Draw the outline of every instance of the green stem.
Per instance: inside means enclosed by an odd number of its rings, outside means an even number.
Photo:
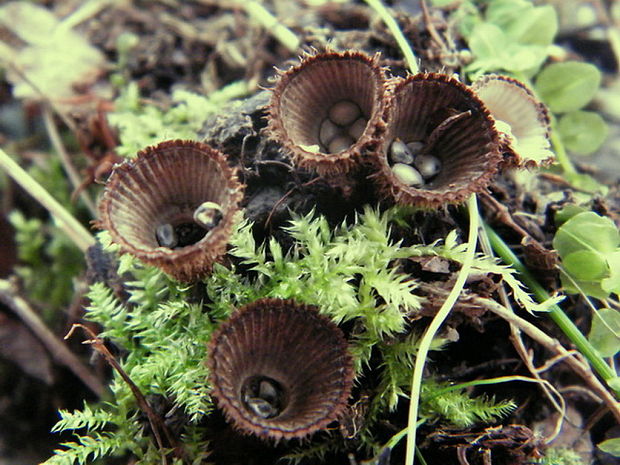
[[[557,132],[553,124],[551,134],[551,141],[557,160],[565,174],[571,175],[572,174],[576,174],[577,172],[570,159],[567,153],[563,143]]]
[[[260,24],[266,29],[284,46],[292,53],[298,52],[300,44],[300,41],[295,33],[294,33],[279,22],[277,18],[268,11],[263,5],[256,1],[248,0],[238,2],[239,6],[245,10],[249,17]]]
[[[446,387],[434,392],[432,398],[438,397],[450,392],[461,390],[471,387],[487,385],[491,385],[519,381],[540,384],[546,382],[546,381],[519,375],[513,375],[511,376],[505,376],[493,378],[475,380],[452,385]]]
[[[83,3],[71,14],[63,19],[61,23],[57,27],[57,31],[65,32],[73,28],[83,22],[95,16],[116,1],[114,0],[89,0]]]
[[[476,196],[472,195],[468,201],[468,208],[470,220],[467,247],[462,265],[455,283],[446,299],[426,330],[420,342],[417,354],[412,377],[410,403],[408,421],[408,430],[405,465],[413,465],[414,461],[416,426],[424,365],[434,337],[456,302],[463,288],[471,268],[476,248],[479,223],[479,217]]]
[[[95,243],[93,236],[57,201],[35,180],[0,148],[0,167],[20,185],[27,192],[44,207],[48,210],[58,225],[73,241],[82,251],[86,251],[87,248]]]
[[[380,0],[364,0],[379,16],[385,24],[395,39],[404,56],[406,62],[409,69],[412,74],[417,74],[419,70],[416,58],[411,47],[407,41],[398,24],[392,15]]]
[[[559,306],[554,304],[550,307],[549,315],[552,319],[589,362],[596,372],[606,381],[610,380],[617,377],[616,373],[604,360],[581,332]],[[547,292],[536,280],[529,271],[496,232],[489,225],[483,224],[495,252],[503,259],[505,263],[511,266],[519,273],[524,284],[531,290],[538,301],[543,302],[547,300],[551,297]]]

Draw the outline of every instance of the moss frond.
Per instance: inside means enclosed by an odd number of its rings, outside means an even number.
[[[442,419],[457,427],[465,428],[470,427],[478,423],[488,423],[499,420],[513,411],[518,406],[511,400],[505,400],[497,401],[493,398],[489,398],[485,396],[475,397],[470,397],[462,390],[449,390],[437,395],[437,391],[446,386],[429,380],[424,384],[422,392],[422,415],[429,419]]]

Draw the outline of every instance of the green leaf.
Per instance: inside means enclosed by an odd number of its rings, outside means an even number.
[[[500,27],[492,24],[484,23],[479,23],[474,28],[468,44],[471,51],[477,59],[493,61],[500,61],[500,57],[507,46],[508,39]]]
[[[588,337],[591,343],[596,349],[602,357],[614,357],[620,350],[620,311],[609,308],[604,308],[594,313],[592,322],[592,326]]]
[[[607,385],[611,388],[616,392],[620,392],[620,376],[617,376],[606,380]]]
[[[565,267],[575,279],[582,281],[596,281],[601,279],[607,274],[608,270],[606,259],[597,252],[589,250],[582,250],[571,253],[562,259]]]
[[[538,94],[554,113],[563,113],[581,109],[590,102],[601,84],[601,73],[594,65],[575,61],[569,61],[562,63],[554,63],[544,68],[538,76],[535,87]]]
[[[553,240],[553,247],[557,250],[561,257],[565,257],[571,253],[581,250],[589,250],[605,254],[615,252],[620,242],[620,235],[613,221],[607,217],[603,217],[593,212],[585,212],[577,215],[572,218],[559,228]]]
[[[581,291],[588,295],[601,299],[609,296],[610,290],[618,287],[617,281],[618,267],[618,246],[620,242],[620,234],[611,219],[600,216],[593,212],[584,212],[574,216],[559,228],[553,240],[553,247],[558,251],[564,266],[564,271],[561,275],[563,285],[566,292],[575,293]],[[613,275],[611,271],[612,263],[614,268]],[[613,277],[613,281],[608,281]]]
[[[582,206],[577,205],[573,204],[569,204],[560,210],[556,212],[554,220],[557,225],[561,225],[573,217],[580,213],[589,211],[588,209]]]
[[[519,45],[514,39],[510,37],[497,25],[482,22],[475,26],[469,39],[468,45],[475,59],[467,68],[467,72],[484,72],[502,70],[526,73],[539,67],[546,58],[546,48],[536,45]]]
[[[533,7],[528,14],[520,17],[508,28],[508,34],[518,39],[521,43],[526,44],[547,46],[552,44],[558,31],[558,19],[555,9],[550,5],[543,5],[545,6]]]
[[[565,177],[572,187],[581,191],[591,194],[599,194],[603,196],[606,196],[610,188],[599,182],[591,176],[587,174],[583,173],[565,173]]]
[[[499,26],[506,32],[506,34],[521,44],[538,45],[547,46],[552,44],[558,29],[558,19],[555,9],[549,5],[538,7],[527,1],[521,0],[496,0],[489,5],[486,14],[486,20]]]
[[[574,111],[566,114],[559,120],[558,129],[562,139],[567,149],[577,154],[586,155],[593,153],[603,144],[608,134],[608,126],[602,117],[597,113],[585,111]]]
[[[45,44],[49,39],[54,30],[58,25],[58,19],[47,8],[25,1],[19,2],[10,2],[0,8],[0,23],[24,41],[30,44]]]
[[[601,286],[606,292],[613,293],[620,295],[620,251],[616,251],[607,257],[607,261],[609,268],[609,276],[601,281]]]
[[[602,451],[617,457],[620,457],[620,438],[612,438],[614,439],[609,439],[602,442],[596,446]]]
[[[13,65],[7,73],[8,80],[14,85],[13,92],[14,97],[34,99],[50,98],[60,105],[76,95],[76,87],[93,82],[104,69],[105,59],[100,51],[88,43],[84,36],[62,26],[57,19],[48,9],[25,2],[11,2],[0,9],[0,24],[10,29],[27,43],[24,47],[12,49],[14,57],[11,61]],[[20,71],[15,72],[13,68]]]
[[[489,4],[486,10],[485,17],[487,21],[496,25],[504,28],[515,21],[521,16],[525,15],[532,9],[533,5],[529,2],[525,0],[495,0]]]

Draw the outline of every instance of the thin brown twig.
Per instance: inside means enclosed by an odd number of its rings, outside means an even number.
[[[264,225],[269,225],[274,214],[275,214],[276,209],[296,190],[300,188],[296,186],[291,189],[287,192],[275,203],[266,220]],[[317,177],[305,183],[300,187],[306,187],[311,185],[322,179],[322,178]]]
[[[539,385],[548,399],[559,413],[555,427],[549,439],[556,437],[560,433],[565,413],[565,403],[560,393],[556,389],[557,394],[561,400],[562,405],[558,404],[549,387],[543,380],[534,364],[532,351],[527,350],[523,341],[521,330],[514,323],[509,323],[511,335],[510,339],[516,351],[530,373],[535,379],[539,381]],[[483,250],[488,256],[493,256],[493,250],[485,230],[482,227],[479,233],[480,243]],[[499,290],[500,299],[506,308],[514,313],[509,299],[506,290],[504,283],[501,283]],[[511,222],[513,220],[506,208],[506,213]],[[493,197],[488,196],[489,200],[496,201]],[[501,207],[505,208],[502,204],[497,204]]]
[[[63,122],[74,134],[77,133],[77,128],[73,121],[63,112],[58,107],[28,76],[17,64],[10,62],[8,66],[37,93],[43,102],[43,113],[45,126],[53,146],[58,153],[62,164],[68,174],[74,190],[81,184],[80,178],[64,149],[56,127],[53,123],[53,118],[50,109],[54,111],[59,116]],[[81,192],[80,196],[92,215],[96,218],[96,210],[92,201],[85,192]]]
[[[82,324],[77,323],[72,325],[70,330],[65,337],[65,340],[69,338],[77,328],[83,329],[90,338],[81,343],[92,345],[95,350],[103,356],[106,360],[119,374],[127,384],[135,397],[139,408],[146,414],[152,431],[162,456],[162,464],[166,465],[168,462],[164,449],[161,432],[164,434],[170,446],[176,449],[176,442],[169,431],[162,419],[155,413],[138,387],[120,365],[106,347],[104,341],[99,337],[89,328]]]
[[[587,362],[585,362],[579,354],[572,354],[557,341],[549,336],[537,327],[512,312],[497,302],[491,299],[479,297],[473,297],[473,301],[506,320],[507,322],[515,324],[521,330],[531,338],[549,350],[560,355],[567,355],[564,360],[586,383],[599,396],[618,422],[620,422],[620,403],[614,397],[596,377]]]
[[[523,237],[531,237],[528,231],[527,231],[515,221],[508,208],[488,193],[483,192],[480,196],[482,202],[487,205],[490,209],[494,210],[494,214],[498,221],[511,228],[516,232]]]
[[[575,350],[568,350],[567,348],[567,353],[563,354],[559,354],[547,360],[540,366],[536,368],[537,373],[542,373],[551,369],[552,367],[561,362],[568,357],[580,354]]]
[[[66,345],[55,336],[46,326],[35,311],[30,306],[27,301],[20,297],[17,292],[16,286],[8,280],[0,280],[0,300],[14,312],[43,344],[55,360],[68,368],[87,386],[99,397],[103,397],[107,391],[104,386]]]
[[[588,397],[598,404],[602,404],[602,399],[590,390],[583,386],[579,385],[573,385],[569,386],[562,387],[559,391],[562,393],[566,393],[568,394],[573,393],[580,394],[584,396]]]
[[[436,29],[429,14],[428,7],[425,0],[420,0],[420,7],[421,5],[423,19],[427,30],[432,38],[440,47],[443,52],[448,51],[448,47],[443,39]]]

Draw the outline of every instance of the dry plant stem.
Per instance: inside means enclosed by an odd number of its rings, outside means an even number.
[[[483,204],[486,204],[488,208],[495,210],[494,215],[498,221],[511,228],[523,237],[531,237],[529,233],[517,223],[515,221],[508,208],[488,193],[485,192],[480,194],[480,198]],[[493,256],[492,246],[488,244],[488,249],[485,245],[484,250],[487,255]],[[488,238],[485,232],[484,237],[486,237],[482,244],[488,243]]]
[[[424,21],[428,32],[433,39],[439,46],[443,50],[441,51],[446,51],[448,49],[447,45],[441,36],[437,31],[433,23],[429,13],[427,4],[425,0],[420,0],[420,4],[422,11]]]
[[[163,452],[164,448],[161,432],[163,432],[170,446],[175,447],[176,445],[174,440],[168,429],[162,420],[152,409],[139,389],[123,369],[106,347],[103,340],[100,338],[89,328],[81,324],[73,324],[69,332],[64,338],[69,339],[77,327],[83,329],[88,335],[90,339],[83,341],[83,344],[91,344],[95,350],[104,357],[109,364],[114,368],[128,385],[137,401],[138,406],[147,416],[152,431],[158,446],[162,455],[162,464],[168,464],[167,455]]]
[[[418,74],[419,69],[416,58],[411,48],[394,17],[390,13],[380,0],[364,0],[380,17],[394,37],[404,56],[407,66],[412,74]]]
[[[252,0],[238,1],[239,7],[243,8],[251,19],[262,25],[267,30],[284,46],[293,54],[299,51],[300,41],[294,33],[279,22],[277,18],[273,15],[262,5],[258,2]]]
[[[56,361],[70,369],[81,381],[99,397],[103,397],[107,391],[104,386],[79,359],[68,349],[66,345],[55,336],[45,325],[38,315],[30,306],[27,301],[19,296],[16,288],[10,281],[4,280],[0,280],[0,300],[15,313],[42,343]]]
[[[405,465],[413,465],[414,461],[416,426],[418,413],[420,389],[425,362],[433,339],[442,324],[445,320],[460,294],[470,271],[476,248],[479,223],[479,216],[476,197],[473,193],[467,203],[470,221],[466,253],[454,285],[443,304],[429,325],[421,339],[416,357],[412,379],[410,405],[408,419],[408,430]]]
[[[571,175],[577,174],[576,170],[569,158],[563,143],[557,131],[553,124],[550,139],[558,162],[563,170],[564,174]]]
[[[597,395],[601,398],[618,422],[620,422],[620,404],[598,379],[594,375],[588,364],[578,358],[577,353],[572,353],[565,348],[556,340],[552,338],[534,325],[516,315],[502,305],[491,299],[479,298],[474,298],[476,302],[482,305],[508,322],[517,326],[521,330],[534,340],[549,350],[559,355],[564,357],[564,361],[578,374],[579,374]]]
[[[548,313],[550,317],[558,326],[590,363],[594,369],[605,381],[613,379],[618,376],[615,372],[604,360],[580,331],[558,305],[551,305]],[[521,280],[533,293],[539,302],[544,302],[551,297],[534,278],[527,269],[493,229],[485,224],[484,226],[494,250],[503,260],[507,264],[513,267],[520,275]]]
[[[90,246],[96,244],[93,236],[57,201],[38,183],[0,148],[0,167],[10,176],[27,192],[45,208],[47,209],[55,220],[58,227],[62,229],[84,253]]]
[[[82,183],[79,174],[73,165],[61,139],[59,132],[53,120],[53,115],[51,109],[48,105],[44,105],[43,115],[44,123],[53,147],[56,151],[67,174],[74,190],[79,188]],[[96,208],[93,202],[87,194],[86,191],[82,191],[79,196],[84,202],[90,213],[93,218],[97,217]]]
[[[85,2],[72,13],[63,19],[57,28],[60,31],[67,31],[73,28],[79,24],[95,16],[117,0],[90,0]]]
[[[561,413],[556,424],[555,433],[559,433],[564,415],[564,410],[557,402],[546,383],[542,379],[539,372],[534,365],[532,352],[527,350],[523,341],[520,329],[512,323],[510,323],[510,330],[511,334],[510,339],[519,356],[532,376],[536,379],[540,381],[539,385],[553,406]],[[493,250],[486,232],[484,228],[481,228],[479,237],[482,249],[488,256],[493,256]],[[483,194],[486,201],[497,202],[496,208],[501,212],[506,215],[509,222],[520,228],[512,219],[506,207],[487,194]],[[499,289],[499,297],[505,308],[514,313],[503,282]],[[523,230],[524,237],[528,235],[526,231]]]
[[[589,397],[592,401],[599,404],[603,403],[602,399],[589,389],[583,386],[579,385],[572,385],[570,386],[562,387],[559,391],[564,394],[569,394],[574,393],[585,397]]]
[[[265,225],[270,225],[273,216],[280,205],[291,195],[296,191],[299,187],[295,186],[287,192],[275,203],[268,216],[265,222]],[[307,187],[317,182],[322,180],[322,178],[318,177],[307,182],[300,187]]]

